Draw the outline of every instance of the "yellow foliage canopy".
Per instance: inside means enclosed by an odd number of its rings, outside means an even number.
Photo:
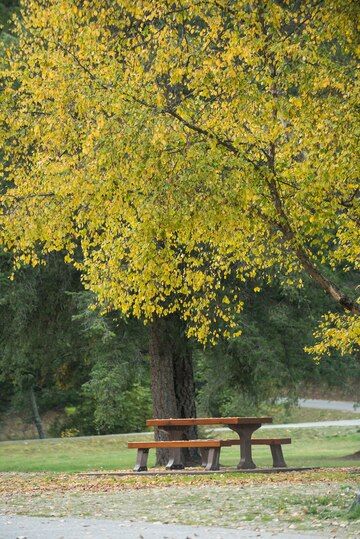
[[[19,260],[36,263],[40,252],[63,249],[82,271],[86,285],[95,291],[103,305],[146,319],[179,311],[189,323],[189,332],[202,341],[219,337],[219,320],[226,322],[225,336],[236,330],[233,305],[241,311],[242,301],[223,287],[229,275],[241,282],[261,275],[269,280],[280,273],[295,283],[303,269],[358,321],[359,305],[324,276],[321,267],[357,268],[359,260],[358,164],[355,159],[357,126],[353,110],[359,96],[356,81],[356,21],[359,9],[356,1],[263,2],[256,0],[189,0],[179,3],[167,0],[93,0],[27,0],[23,2],[23,20],[18,25],[19,43],[8,51],[8,61],[2,74],[5,85],[1,103],[1,122],[4,135],[4,174],[8,187],[1,200],[0,226],[4,242],[18,254]]]

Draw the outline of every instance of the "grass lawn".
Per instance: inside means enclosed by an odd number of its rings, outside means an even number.
[[[140,436],[120,435],[77,438],[4,442],[0,442],[0,471],[7,471],[28,472],[35,471],[78,472],[92,470],[124,470],[132,468],[135,462],[136,450],[127,450],[127,440],[152,439],[152,433]],[[284,447],[284,453],[288,466],[302,466],[345,467],[358,465],[358,461],[353,461],[341,458],[360,450],[360,428],[349,428],[330,427],[315,429],[258,430],[258,437],[265,437],[279,436],[292,438],[292,444]],[[258,466],[271,466],[272,461],[269,447],[254,447],[254,459]],[[239,447],[223,448],[221,456],[221,463],[226,466],[235,466],[239,457]],[[220,432],[213,433],[209,431],[206,437],[234,437],[233,433]],[[150,451],[149,465],[154,466],[154,451]]]

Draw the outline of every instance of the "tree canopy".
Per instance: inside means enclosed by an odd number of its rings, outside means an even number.
[[[44,252],[63,249],[83,274],[85,285],[96,293],[103,306],[146,319],[180,312],[189,325],[189,333],[202,341],[218,339],[221,329],[225,335],[238,334],[237,313],[242,310],[241,283],[250,278],[256,281],[256,288],[282,274],[288,283],[300,284],[303,270],[345,310],[324,320],[323,339],[315,351],[321,354],[333,346],[349,351],[359,340],[359,306],[353,289],[348,295],[335,284],[330,274],[336,267],[342,271],[358,267],[360,248],[359,237],[358,172],[356,159],[357,123],[354,108],[359,96],[355,78],[358,2],[339,0],[300,2],[296,1],[192,0],[182,3],[151,1],[24,0],[18,42],[7,50],[8,59],[2,70],[1,128],[4,139],[4,173],[7,189],[1,200],[0,228],[4,243],[18,254],[19,260],[36,264]]]

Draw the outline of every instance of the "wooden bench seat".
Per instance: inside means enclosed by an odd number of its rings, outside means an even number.
[[[196,439],[194,440],[185,440],[163,441],[136,442],[128,442],[128,448],[173,448],[178,447],[182,448],[199,447],[220,447],[223,442],[228,442],[228,440],[208,439]],[[234,442],[238,442],[235,439]]]
[[[143,471],[147,471],[147,462],[149,449],[154,448],[168,448],[172,449],[170,458],[166,466],[167,469],[183,469],[185,465],[177,464],[180,460],[179,454],[175,454],[176,450],[178,453],[183,448],[199,448],[202,455],[202,463],[207,471],[219,469],[219,459],[221,444],[221,440],[209,440],[199,439],[197,440],[187,440],[138,442],[128,442],[128,448],[137,448],[137,458],[134,470],[138,472]]]
[[[128,448],[137,448],[137,459],[134,471],[138,472],[147,470],[147,461],[150,448],[167,448],[172,449],[170,459],[166,466],[167,469],[184,469],[183,464],[178,464],[180,461],[179,453],[182,448],[199,448],[202,458],[202,464],[207,471],[218,470],[221,447],[227,447],[242,444],[240,439],[199,439],[195,440],[183,440],[161,441],[137,442],[128,442]],[[291,443],[291,438],[273,438],[269,439],[259,438],[255,438],[251,440],[251,445],[269,445],[271,450],[273,461],[273,467],[278,468],[287,467],[283,456],[282,445]]]

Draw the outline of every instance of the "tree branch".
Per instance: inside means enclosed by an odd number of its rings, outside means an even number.
[[[164,113],[169,115],[176,119],[189,129],[193,131],[206,136],[214,140],[221,146],[227,149],[233,154],[238,157],[242,157],[246,161],[253,165],[257,169],[262,163],[254,161],[245,155],[240,152],[236,147],[232,141],[224,139],[215,134],[208,131],[186,120],[179,114],[175,111],[171,109],[162,109]],[[247,146],[248,150],[250,150],[256,146],[245,142],[238,144],[242,146]]]
[[[344,308],[354,314],[360,314],[360,305],[349,297],[334,283],[325,277],[313,263],[303,247],[296,245],[296,236],[290,224],[284,209],[283,204],[274,179],[268,182],[272,199],[280,221],[272,221],[282,233],[285,240],[289,242],[291,249],[297,257],[302,266],[305,271],[330,297]]]

